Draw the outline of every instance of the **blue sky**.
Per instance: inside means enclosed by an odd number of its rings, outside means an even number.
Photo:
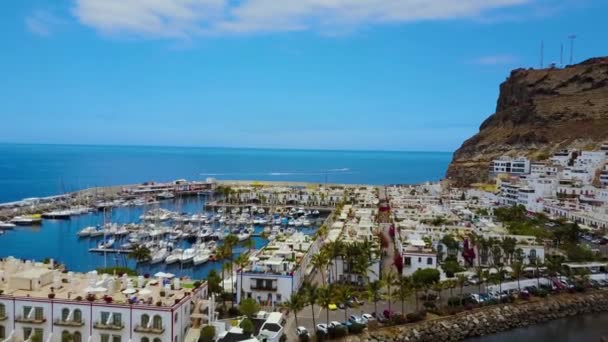
[[[607,54],[608,2],[601,0],[248,0],[74,0],[41,1],[5,1],[0,16],[0,115],[2,122],[0,141],[11,142],[206,146],[454,151],[462,141],[476,132],[481,122],[494,111],[499,85],[514,67],[538,67],[540,40],[544,40],[546,61],[559,61],[560,43],[569,57],[568,34],[576,33],[574,61]]]

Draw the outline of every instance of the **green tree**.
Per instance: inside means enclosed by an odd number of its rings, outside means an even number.
[[[212,269],[207,276],[208,290],[209,293],[214,293],[220,295],[221,295],[222,291],[221,283],[221,279],[217,273],[216,269]]]
[[[382,300],[383,296],[382,297],[381,291],[383,287],[382,281],[378,280],[373,281],[367,283],[367,299],[374,302],[374,311],[377,315],[378,311],[377,310],[377,302],[381,300]]]
[[[308,283],[304,283],[303,286],[306,302],[311,305],[311,309],[313,324],[316,328],[315,316],[314,307],[318,299],[319,295],[318,287],[316,284]]]
[[[397,279],[395,284],[397,288],[397,296],[398,298],[401,302],[401,311],[405,316],[405,302],[409,297],[412,293],[412,289],[410,279],[407,277],[402,276]]]
[[[428,291],[435,283],[439,282],[440,278],[440,273],[437,269],[428,268],[424,269],[419,269],[415,271],[412,275],[412,279],[414,283],[424,290],[426,295]]]
[[[318,253],[313,255],[311,261],[312,266],[320,272],[322,279],[323,284],[325,287],[326,283],[326,278],[324,270],[325,270],[329,263],[329,259],[326,250],[322,250]]]
[[[336,291],[335,293],[334,286],[332,285],[327,285],[329,286],[324,286],[319,288],[317,302],[317,304],[326,310],[327,320],[326,322],[329,322],[329,310],[328,308],[330,304],[333,304],[335,297]]]
[[[344,307],[345,323],[348,319],[348,302],[354,295],[355,294],[350,285],[344,285],[337,289],[337,297],[338,301],[344,305]]]
[[[244,269],[249,263],[249,259],[248,255],[243,253],[244,254],[240,254],[236,259],[235,262],[239,268],[240,278],[239,285],[240,289],[239,292],[241,300],[244,296],[243,285],[243,277]]]
[[[518,290],[521,291],[520,282],[521,277],[523,274],[524,270],[524,266],[523,262],[517,261],[511,265],[511,267],[513,272],[513,276],[517,279],[518,286]]]
[[[295,293],[291,295],[290,299],[283,303],[283,307],[284,307],[294,313],[295,323],[297,327],[298,325],[298,320],[297,313],[304,308],[305,303],[305,299],[303,294],[299,293]]]
[[[251,298],[247,298],[243,300],[242,300],[239,305],[239,309],[241,313],[251,318],[260,310],[260,306],[255,299]]]
[[[137,263],[141,263],[150,261],[151,259],[151,253],[150,249],[145,246],[141,245],[137,245],[132,248],[131,252],[129,252],[128,257],[135,260]]]
[[[206,325],[208,326],[203,327],[201,331],[201,335],[199,341],[200,342],[213,342],[213,340],[215,336],[215,327],[211,325]]]
[[[397,279],[397,276],[394,271],[390,270],[389,272],[385,274],[382,280],[382,284],[385,286],[386,290],[387,297],[388,303],[388,309],[391,313],[392,312],[391,308],[392,298],[392,287]]]
[[[460,273],[457,277],[456,282],[460,289],[460,302],[462,306],[463,294],[463,289],[466,284],[467,280],[467,278],[465,275],[461,274]]]
[[[245,318],[241,323],[240,326],[243,330],[243,333],[250,336],[255,332],[255,326],[253,322],[249,318]]]

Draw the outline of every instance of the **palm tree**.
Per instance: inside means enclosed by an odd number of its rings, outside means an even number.
[[[410,279],[406,277],[401,276],[396,280],[395,285],[396,286],[398,291],[397,294],[398,297],[401,302],[401,310],[403,315],[405,315],[405,302],[412,293],[412,289]]]
[[[348,320],[348,313],[347,315],[348,307],[348,303],[354,295],[354,291],[352,289],[349,285],[344,285],[339,288],[337,292],[338,298],[339,301],[344,304],[345,322]]]
[[[282,305],[286,308],[291,311],[293,311],[296,325],[297,328],[298,324],[297,313],[304,308],[305,300],[304,295],[300,293],[295,293],[291,295],[290,299],[283,303]]]
[[[233,270],[233,248],[237,245],[239,241],[236,235],[232,234],[230,234],[225,237],[224,242],[224,247],[225,245],[229,253],[227,253],[230,260],[230,265],[229,263],[230,271],[230,277],[232,280]],[[232,292],[234,293],[236,289],[235,288],[235,282],[231,281],[232,288]],[[232,301],[232,307],[234,307],[234,301]]]
[[[319,271],[322,277],[322,281],[324,286],[325,286],[326,279],[325,275],[324,270],[327,266],[329,263],[329,259],[326,252],[322,250],[318,253],[313,255],[311,262],[312,266]]]
[[[396,280],[397,280],[397,276],[395,272],[391,269],[389,272],[385,274],[383,281],[382,281],[384,286],[385,286],[387,291],[388,307],[389,312],[393,312],[391,311],[392,293],[392,287]]]
[[[382,281],[378,280],[374,280],[376,281],[368,282],[367,287],[367,299],[374,302],[374,310],[377,316],[377,302],[382,299],[381,291],[383,287]]]
[[[540,288],[540,268],[544,267],[543,266],[543,264],[539,259],[535,259],[532,263],[535,268],[535,273],[537,280],[537,288]]]
[[[248,253],[252,253],[251,252],[255,247],[255,243],[254,239],[250,239],[252,238],[245,240],[242,245],[243,245],[243,247],[248,249]]]
[[[329,305],[333,303],[335,295],[335,293],[334,286],[330,284],[331,285],[320,287],[318,293],[317,304],[321,306],[326,312],[326,319],[327,319],[326,323],[329,323]]]
[[[456,282],[460,289],[460,303],[462,306],[463,294],[463,289],[466,283],[467,279],[467,278],[465,275],[461,274],[459,274],[456,279]]]
[[[499,263],[495,268],[497,271],[496,275],[496,279],[498,283],[499,287],[499,291],[502,292],[502,283],[504,279],[505,269],[504,270],[504,265],[501,263]]]
[[[314,306],[318,299],[319,289],[318,291],[318,287],[316,284],[308,283],[304,283],[303,287],[305,296],[306,302],[311,305],[312,318],[313,322],[313,326],[316,327],[314,308]]]
[[[332,259],[335,267],[334,280],[333,282],[335,282],[338,275],[338,270],[337,257],[341,258],[342,262],[342,267],[344,271],[344,260],[343,256],[344,252],[344,243],[339,240],[336,240],[329,245],[330,253]]]
[[[131,251],[128,255],[129,258],[134,259],[138,263],[146,262],[151,260],[151,253],[150,249],[145,246],[141,245],[137,245],[133,247]]]
[[[481,289],[482,285],[485,281],[485,273],[482,267],[480,266],[478,266],[475,270],[475,274],[477,278],[478,282],[478,292],[481,293]]]
[[[235,261],[235,262],[239,268],[240,278],[239,284],[240,290],[239,289],[240,298],[242,298],[244,294],[243,287],[243,279],[244,267],[245,267],[249,264],[249,260],[248,255],[243,253],[239,255]]]
[[[518,290],[521,291],[520,282],[521,277],[524,271],[524,264],[518,260],[511,265],[513,273],[513,276],[516,277],[518,285]]]

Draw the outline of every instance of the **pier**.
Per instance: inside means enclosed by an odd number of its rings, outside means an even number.
[[[132,252],[132,250],[130,249],[114,249],[96,248],[93,248],[89,249],[89,252],[96,253],[105,253],[124,254],[128,254]]]

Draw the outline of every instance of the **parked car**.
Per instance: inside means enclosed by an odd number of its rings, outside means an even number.
[[[323,332],[324,334],[328,334],[328,325],[323,323],[321,323],[316,325],[316,328],[318,332]]]
[[[343,303],[338,303],[338,308],[343,310],[344,309],[346,308],[346,305]]]
[[[362,318],[356,315],[353,314],[349,316],[348,321],[354,323],[364,324]]]
[[[352,301],[358,305],[360,306],[364,304],[364,301],[359,299],[355,296],[353,296],[352,298],[351,296],[351,301]]]
[[[310,336],[310,335],[306,328],[302,326],[298,327],[297,326],[296,334],[297,332],[297,336],[301,337],[302,336]]]
[[[333,311],[338,309],[338,306],[335,304],[332,303],[328,305],[328,309]]]
[[[361,315],[362,320],[366,323],[375,319],[372,315],[365,313]]]
[[[329,324],[329,328],[335,328],[339,327],[343,325],[341,322],[335,321],[331,321]]]

